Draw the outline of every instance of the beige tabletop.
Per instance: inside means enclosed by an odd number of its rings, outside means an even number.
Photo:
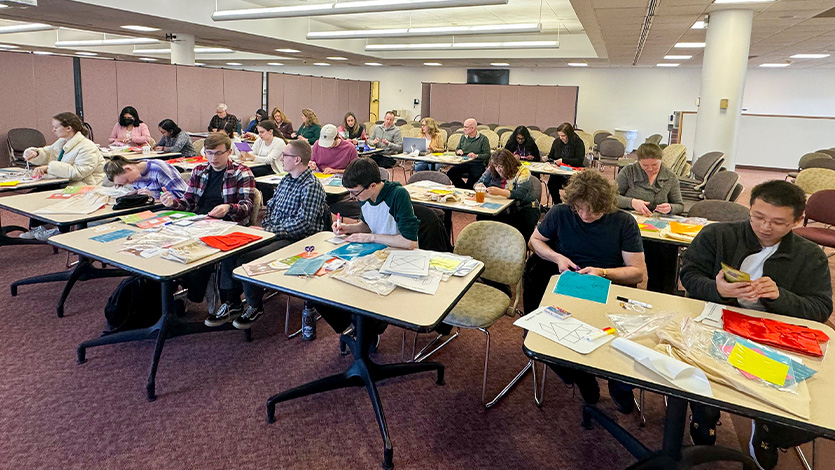
[[[492,203],[499,204],[499,208],[487,208],[475,203],[471,198],[475,193],[471,190],[462,189],[449,186],[443,188],[453,190],[464,200],[460,202],[444,202],[432,201],[426,194],[433,189],[441,189],[441,187],[435,188],[431,188],[414,183],[405,186],[411,197],[413,203],[449,210],[484,215],[496,216],[506,210],[510,205],[514,203],[513,199],[497,196],[485,195],[485,203]]]
[[[523,165],[527,167],[532,173],[569,176],[575,173],[575,170],[561,168],[548,162],[523,162]]]
[[[470,159],[464,160],[459,156],[452,152],[447,152],[441,155],[435,155],[431,153],[423,156],[413,156],[404,153],[392,155],[389,157],[397,159],[416,161],[450,165],[456,165],[473,161]]]
[[[587,355],[580,354],[533,332],[528,332],[523,346],[535,358],[552,359],[577,365],[594,373],[609,377],[614,377],[652,390],[698,400],[745,416],[760,417],[823,434],[830,438],[835,437],[835,408],[830,406],[832,392],[835,388],[835,359],[826,356],[822,359],[803,356],[803,363],[818,372],[807,381],[811,402],[811,419],[807,421],[721,384],[711,382],[714,398],[703,397],[678,389],[647,369],[639,369],[631,358],[612,348],[610,342]],[[558,276],[553,276],[540,305],[553,305],[563,308],[579,319],[593,326],[602,328],[612,326],[606,314],[628,312],[619,307],[616,296],[621,296],[651,304],[653,308],[647,312],[657,313],[663,310],[686,314],[695,318],[702,312],[705,302],[693,299],[629,288],[612,284],[606,305],[553,293]],[[734,307],[733,310],[743,312],[748,315],[774,319],[789,323],[807,326],[824,331],[831,338],[835,338],[835,331],[822,323]],[[636,341],[651,348],[656,344],[655,340],[647,338]]]
[[[163,152],[153,151],[147,155],[142,152],[108,152],[102,151],[102,155],[106,158],[111,158],[115,156],[121,156],[130,161],[138,161],[150,159],[164,159],[178,158],[183,155],[179,152]]]
[[[34,181],[19,183],[13,186],[0,186],[0,192],[14,191],[14,190],[38,188],[38,187],[59,186],[69,183],[69,179],[63,178],[55,178],[46,176]],[[5,175],[18,174],[22,177],[24,169],[20,168],[6,168],[0,170]],[[1,178],[0,181],[6,181],[13,180],[17,177],[10,177]]]
[[[269,289],[274,289],[294,295],[376,318],[400,326],[419,331],[429,331],[440,322],[475,281],[483,269],[483,263],[464,277],[451,276],[446,282],[442,281],[438,290],[434,295],[423,294],[397,287],[386,297],[333,278],[329,275],[308,278],[284,275],[284,271],[252,276],[248,276],[242,268],[237,268],[234,273],[237,278],[258,284]],[[258,259],[254,263],[267,262],[296,255],[304,252],[306,246],[313,245],[316,251],[324,255],[339,246],[325,241],[335,235],[331,232],[321,232]]]
[[[62,201],[62,199],[48,199],[53,194],[60,193],[64,190],[53,190],[9,196],[0,198],[0,207],[21,215],[57,225],[74,225],[148,210],[152,210],[162,206],[158,204],[114,211],[113,206],[115,198],[111,198],[106,206],[89,214],[43,214],[35,213],[36,210]]]
[[[280,182],[284,175],[273,174],[269,174],[271,175],[266,175],[255,178],[256,182],[264,183],[269,184],[276,185]],[[322,183],[326,193],[329,194],[339,196],[343,195],[348,194],[348,190],[342,186],[333,186]]]
[[[212,264],[231,255],[255,248],[267,242],[276,235],[271,232],[238,225],[230,229],[227,233],[240,232],[262,236],[263,238],[227,252],[222,251],[208,257],[186,264],[161,258],[159,255],[147,258],[126,253],[122,253],[124,238],[108,242],[100,242],[90,238],[124,229],[134,230],[138,234],[143,231],[137,227],[118,222],[114,222],[106,225],[79,230],[53,236],[49,238],[49,243],[68,250],[111,265],[158,280],[168,280],[181,276],[202,266]]]

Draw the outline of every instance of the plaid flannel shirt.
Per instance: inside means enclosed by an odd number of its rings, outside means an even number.
[[[282,178],[277,187],[274,195],[268,202],[262,226],[265,230],[275,233],[278,238],[298,240],[326,229],[324,217],[328,210],[326,202],[326,194],[322,185],[309,168],[300,174],[298,178],[294,178],[289,174]]]
[[[248,223],[250,215],[253,209],[255,185],[254,175],[248,167],[236,164],[229,159],[222,188],[222,196],[225,203],[231,205],[227,216],[232,220],[240,224]],[[172,209],[184,211],[191,211],[195,210],[208,182],[211,166],[207,163],[198,166],[193,170],[184,197],[180,199],[175,199]]]

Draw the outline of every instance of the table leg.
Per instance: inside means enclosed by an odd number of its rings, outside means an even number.
[[[369,359],[369,350],[375,339],[375,327],[374,322],[360,315],[354,315],[353,320],[357,335],[356,340],[350,337],[344,338],[344,342],[353,354],[354,360],[350,367],[343,373],[330,376],[299,386],[272,396],[267,401],[267,423],[275,423],[275,405],[281,402],[342,388],[365,386],[373,406],[384,445],[382,467],[387,470],[393,469],[393,450],[386,423],[381,401],[378,394],[375,383],[380,380],[427,371],[437,371],[437,384],[444,385],[444,365],[435,362],[405,363],[378,365]]]

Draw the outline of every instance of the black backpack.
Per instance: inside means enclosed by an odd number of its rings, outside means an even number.
[[[162,314],[161,297],[161,283],[136,275],[122,280],[108,300],[105,310],[105,315],[109,329],[103,333],[106,334],[135,329],[150,327],[159,320]]]

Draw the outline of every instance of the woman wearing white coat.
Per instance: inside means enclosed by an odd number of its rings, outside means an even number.
[[[58,178],[67,178],[72,182],[80,182],[86,185],[97,185],[101,183],[105,175],[103,169],[104,159],[98,147],[86,137],[87,131],[79,117],[69,111],[52,116],[53,133],[59,138],[53,145],[40,148],[30,147],[24,153],[24,159],[39,166],[33,170],[33,176],[49,175]]]

